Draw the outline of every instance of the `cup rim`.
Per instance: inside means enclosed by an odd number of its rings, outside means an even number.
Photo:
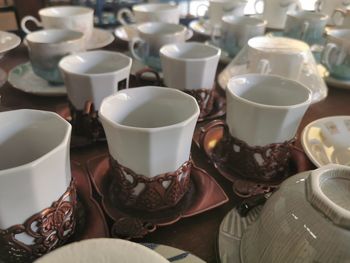
[[[253,50],[257,50],[260,52],[268,52],[262,48],[264,47],[258,47],[251,44],[255,42],[256,41],[262,40],[277,41],[284,41],[286,44],[287,42],[289,46],[288,48],[292,47],[291,44],[293,44],[297,45],[297,49],[299,50],[291,50],[287,53],[293,54],[297,53],[297,54],[306,52],[310,50],[310,48],[308,44],[302,41],[285,37],[276,37],[260,36],[256,36],[258,37],[254,37],[248,40],[247,44],[248,48],[255,49]]]
[[[350,44],[350,40],[340,35],[342,33],[347,33],[350,37],[350,28],[336,28],[334,29],[328,30],[326,33],[327,38],[331,40],[337,40],[343,43],[345,43]]]
[[[103,76],[110,75],[125,69],[126,68],[131,68],[132,60],[131,58],[121,53],[112,51],[104,50],[94,50],[92,51],[85,51],[72,54],[65,57],[64,57],[60,60],[58,65],[61,70],[71,75],[80,76],[87,76],[85,77],[92,76]],[[83,73],[75,72],[67,68],[65,65],[68,62],[66,61],[70,59],[73,57],[80,56],[78,55],[95,54],[107,54],[114,57],[115,59],[120,58],[124,59],[128,61],[128,64],[121,68],[116,70],[112,70],[108,72],[98,73]]]
[[[329,17],[327,14],[321,12],[317,12],[309,10],[301,10],[297,11],[288,12],[287,15],[287,16],[292,17],[296,19],[301,19],[319,21],[327,21]],[[308,17],[303,16],[306,15],[312,15]]]
[[[141,4],[135,5],[131,8],[134,12],[147,13],[154,12],[159,13],[173,11],[177,9],[178,9],[178,5],[169,3],[145,3]],[[142,9],[140,9],[145,7],[169,7],[166,9],[154,10],[150,10]]]
[[[221,53],[221,49],[218,48],[214,46],[205,44],[198,42],[183,42],[185,43],[181,43],[169,44],[165,45],[159,50],[160,55],[176,61],[196,61],[209,60],[218,57],[220,57]],[[168,48],[175,47],[180,47],[183,46],[196,46],[205,47],[211,50],[217,52],[213,55],[208,56],[201,58],[181,58],[168,55],[170,54],[165,53]]]
[[[16,110],[5,112],[2,113],[12,114],[31,113],[44,116],[50,116],[55,119],[65,124],[65,133],[62,137],[59,143],[49,151],[32,161],[25,163],[21,165],[5,169],[0,170],[0,177],[9,175],[12,173],[16,171],[22,171],[31,167],[35,167],[36,165],[55,153],[61,150],[61,149],[65,147],[65,143],[70,141],[70,139],[72,128],[71,124],[69,123],[63,118],[61,116],[54,112],[37,110],[27,109],[18,109],[20,110]]]
[[[243,22],[242,26],[247,27],[268,26],[267,25],[267,20],[251,16],[239,16],[229,15],[225,15],[222,17],[222,21],[227,24],[231,25],[239,25],[239,23],[235,23],[233,24],[232,21],[236,21],[247,20],[247,19],[258,22],[259,23],[253,24],[255,25],[249,24],[244,24]]]
[[[72,6],[67,5],[63,6],[56,6],[46,7],[39,10],[39,16],[45,17],[56,18],[73,17],[78,16],[82,16],[87,14],[94,13],[94,9],[88,7],[82,6]],[[48,10],[52,10],[53,9],[73,9],[77,10],[79,9],[85,12],[82,13],[67,15],[59,15],[45,14]]]
[[[71,30],[67,29],[44,29],[42,30],[41,30],[29,33],[25,38],[25,41],[35,44],[42,44],[53,45],[70,44],[81,41],[83,38],[84,40],[84,35],[82,32],[78,31]],[[38,35],[44,33],[44,32],[53,33],[65,32],[66,33],[72,33],[77,35],[71,38],[73,39],[58,41],[59,42],[49,43],[41,41],[36,41],[30,38],[35,37],[33,36]]]
[[[113,127],[125,130],[142,132],[145,133],[150,133],[161,132],[175,128],[179,127],[183,127],[195,120],[197,120],[200,113],[200,109],[196,100],[193,96],[187,94],[179,90],[174,89],[165,87],[155,86],[141,86],[143,87],[132,88],[126,89],[119,91],[112,95],[103,99],[101,106],[99,110],[99,118],[107,123]],[[182,96],[192,102],[195,108],[193,112],[190,116],[183,120],[173,124],[165,126],[149,128],[139,127],[130,126],[121,124],[115,121],[113,121],[105,115],[104,110],[105,105],[111,101],[115,99],[118,94],[132,92],[136,91],[141,90],[157,90],[161,92],[165,92],[172,93]]]
[[[297,81],[276,75],[271,75],[273,74],[267,75],[251,73],[249,74],[244,74],[233,77],[228,82],[226,90],[231,96],[242,102],[264,109],[279,109],[283,110],[288,109],[292,109],[300,107],[304,105],[310,104],[312,100],[312,93],[310,89],[301,83]],[[286,105],[269,105],[261,103],[259,103],[243,98],[235,93],[230,87],[231,82],[235,81],[236,79],[243,78],[258,78],[256,77],[267,79],[267,78],[285,82],[289,82],[295,86],[299,86],[299,88],[303,88],[308,94],[307,99],[302,102],[296,104]]]
[[[158,34],[146,32],[143,29],[143,28],[153,26],[157,26],[155,25],[162,26],[170,26],[174,28],[178,28],[179,30],[174,33],[168,33],[160,34],[158,35],[164,36],[173,36],[185,33],[186,33],[187,29],[188,31],[187,27],[180,24],[169,23],[159,22],[144,22],[146,23],[141,23],[136,26],[138,32],[144,35],[156,35]],[[142,36],[141,37],[142,39]]]

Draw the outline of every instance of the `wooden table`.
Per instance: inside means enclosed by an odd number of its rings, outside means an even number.
[[[192,147],[194,160],[198,166],[203,168],[218,181],[230,198],[229,202],[222,206],[210,211],[190,218],[182,219],[178,222],[172,225],[160,228],[143,239],[136,241],[145,242],[150,242],[168,245],[188,251],[198,256],[208,262],[217,262],[217,255],[215,249],[219,226],[226,213],[236,205],[238,199],[233,195],[231,183],[218,174],[211,164],[208,163],[203,153],[199,151],[196,147]],[[68,106],[66,97],[54,98],[30,95],[12,88],[10,84],[6,83],[0,90],[1,98],[0,111],[22,108],[29,108],[54,111],[60,114],[65,115],[69,114]],[[311,106],[302,121],[298,134],[306,124],[316,119],[328,116],[337,115],[350,115],[350,91],[342,90],[330,87],[329,92],[329,96],[323,101]],[[23,62],[28,61],[28,55],[25,47],[22,45],[8,54],[0,61],[0,67],[8,71],[15,66]],[[98,145],[80,149],[75,149],[71,151],[71,158],[83,164],[90,158],[102,153],[107,153],[107,148],[106,144],[98,144]],[[112,50],[120,50],[127,47],[114,41],[107,49]]]

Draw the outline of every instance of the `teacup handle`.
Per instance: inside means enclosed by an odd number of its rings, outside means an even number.
[[[33,31],[31,31],[26,27],[26,23],[29,21],[35,22],[34,23],[35,25],[39,27],[43,27],[42,23],[36,18],[32,16],[28,16],[24,17],[21,21],[21,29],[27,34],[31,33]]]
[[[331,68],[331,64],[329,59],[332,52],[338,49],[338,46],[336,44],[332,43],[328,43],[323,51],[321,59],[322,64],[323,64],[329,69]]]
[[[302,31],[301,29],[301,34],[300,36],[301,40],[304,40],[306,36],[306,34],[309,29],[310,23],[306,21],[303,23]]]
[[[342,9],[335,9],[331,17],[331,21],[332,21],[334,25],[339,26],[341,25],[346,15],[346,11],[345,11]],[[341,18],[339,19],[337,19],[337,14],[339,14]]]
[[[258,73],[266,75],[270,73],[271,71],[270,62],[266,59],[261,59],[258,64],[257,69],[258,69]]]
[[[213,28],[212,32],[211,33],[211,40],[214,45],[219,46],[220,46],[220,39],[222,38],[221,27],[219,25],[215,25]]]
[[[315,11],[317,12],[321,12],[322,8],[323,2],[322,0],[317,0],[315,3]]]
[[[206,16],[208,9],[208,5],[204,4],[201,4],[197,6],[196,11],[196,15],[197,17],[201,17],[203,16],[200,16],[199,12],[201,8],[205,7],[206,8],[205,15],[204,13],[203,17],[206,17]]]
[[[129,24],[125,19],[124,17],[126,16],[127,17],[132,21],[136,20],[135,19],[133,14],[131,10],[127,8],[123,8],[119,10],[117,14],[117,18],[118,22],[119,22],[123,25],[127,25]]]
[[[135,49],[136,45],[143,45],[141,46],[145,45],[146,42],[140,38],[136,37],[134,38],[132,38],[129,44],[129,48],[131,53],[133,57],[140,61],[143,61],[143,58],[137,53]]]
[[[264,4],[264,0],[256,0],[254,3],[254,9],[256,14],[261,14],[264,12],[259,13],[258,11],[258,7],[257,9],[259,2],[263,2]]]
[[[205,146],[204,148],[206,137],[207,136],[209,131],[213,129],[213,128],[222,127],[224,132],[223,137],[224,138],[229,136],[229,130],[227,124],[222,120],[215,120],[210,122],[204,126],[200,128],[199,140],[199,144],[200,148],[204,150],[207,156],[210,157],[209,155],[210,154],[205,151]]]

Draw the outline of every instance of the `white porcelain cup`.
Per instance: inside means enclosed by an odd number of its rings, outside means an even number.
[[[185,42],[190,32],[185,26],[181,25],[168,23],[151,22],[149,23],[144,23],[137,26],[137,29],[139,36],[132,39],[129,44],[129,48],[131,52],[133,57],[139,60],[143,63],[155,69],[160,70],[160,62],[159,51],[161,47],[167,44],[174,43],[178,43]]]
[[[283,76],[292,79],[299,79],[301,73],[306,59],[305,55],[309,53],[309,46],[305,43],[301,41],[293,39],[281,37],[273,37],[263,36],[261,37],[254,37],[248,41],[248,72],[250,73],[273,74]]]
[[[244,11],[246,4],[247,1],[233,0],[209,0],[209,5],[199,5],[197,8],[197,15],[202,7],[204,7],[207,9],[207,15],[212,26],[220,26],[221,24],[221,20],[224,15],[243,16],[244,16]]]
[[[50,7],[39,10],[39,14],[41,22],[32,16],[27,16],[22,19],[21,24],[21,28],[27,35],[31,32],[26,26],[26,22],[30,21],[34,22],[37,26],[42,27],[45,29],[68,29],[81,32],[84,34],[85,42],[89,41],[92,34],[94,18],[93,17],[94,10],[90,8],[86,7],[74,6],[58,6],[56,7]]]
[[[350,28],[350,8],[343,9],[339,8],[337,9],[335,9],[333,13],[331,18],[334,25],[339,26],[343,28]]]
[[[40,77],[45,79],[51,83],[58,84],[64,83],[62,77],[59,71],[58,64],[61,58],[69,54],[85,50],[85,45],[83,35],[81,32],[64,29],[49,29],[47,30],[42,30],[31,33],[28,34],[25,39],[28,49],[31,63],[34,73]]]
[[[148,3],[144,4],[133,5],[131,12],[129,8],[123,8],[118,11],[117,16],[117,20],[123,25],[130,24],[124,17],[128,17],[130,21],[132,21],[135,23],[156,22],[171,23],[178,24],[180,17],[180,10],[178,6],[173,4],[167,3]]]
[[[349,6],[350,6],[350,0],[317,0],[315,3],[315,9],[317,12],[321,12],[328,15],[329,16],[328,20],[328,24],[333,25],[335,24],[334,21],[333,15],[335,10],[338,9],[343,9]]]
[[[185,43],[171,44],[162,47],[160,53],[162,68],[164,77],[164,81],[167,86],[175,89],[184,90],[212,89],[214,84],[216,70],[220,58],[221,50],[213,46],[203,44],[194,42],[189,42]]]
[[[129,77],[132,61],[129,57],[117,52],[98,50],[100,51],[94,51],[78,53],[68,56],[62,59],[59,64],[59,67],[62,73],[67,91],[69,100],[77,110],[83,110],[85,106],[85,103],[89,101],[93,103],[95,109],[99,109],[104,98],[109,96],[122,89],[128,88],[129,81]]]
[[[267,21],[267,27],[279,29],[284,28],[287,16],[287,12],[289,11],[302,10],[301,5],[299,0],[256,0],[254,5],[256,13],[259,13],[258,9],[258,5],[262,2],[263,2],[263,19]]]
[[[215,45],[220,47],[224,49],[232,57],[238,54],[242,47],[244,47],[250,38],[264,35],[266,27],[266,21],[257,18],[245,16],[239,17],[229,15],[222,18],[222,25],[217,34],[217,30],[213,30],[211,35],[212,41]]]
[[[99,115],[106,134],[110,156],[120,164],[130,169],[136,173],[148,177],[152,177],[169,172],[174,172],[189,160],[192,137],[199,113],[199,108],[195,99],[191,96],[183,92],[174,89],[159,87],[142,87],[130,89],[122,90],[104,100],[99,111]]]
[[[236,138],[245,142],[250,146],[265,146],[274,143],[281,143],[293,139],[297,131],[300,122],[303,116],[311,102],[311,91],[301,83],[278,76],[254,74],[248,74],[231,78],[226,89],[227,107],[227,115],[226,120],[231,135]]]
[[[52,203],[57,200],[66,192],[71,180],[70,157],[70,143],[71,125],[61,117],[55,113],[35,110],[14,110],[0,113],[0,122],[3,124],[0,133],[0,146],[2,154],[0,160],[0,229],[4,230],[16,224],[22,224],[30,217],[46,208],[51,207]],[[33,244],[33,238],[24,234],[14,237],[25,244]]]

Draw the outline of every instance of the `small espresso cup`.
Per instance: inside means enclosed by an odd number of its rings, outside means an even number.
[[[315,9],[317,12],[321,12],[328,15],[328,24],[330,25],[334,25],[336,24],[334,19],[333,16],[335,10],[338,9],[343,9],[349,6],[350,4],[350,0],[330,0],[332,1],[326,0],[317,0],[315,3]]]
[[[294,138],[301,120],[311,102],[311,91],[301,83],[278,76],[253,74],[248,74],[235,77],[230,80],[226,89],[227,105],[227,123],[231,136],[243,141],[250,146],[265,146],[270,144],[287,142]]]
[[[76,110],[83,110],[85,106],[86,102],[92,102],[95,109],[99,109],[103,99],[123,89],[128,88],[129,76],[132,62],[131,58],[117,52],[105,51],[102,50],[98,51],[93,51],[77,53],[69,56],[67,56],[60,61],[59,66],[63,76],[69,99]]]
[[[146,65],[154,69],[159,70],[161,69],[159,51],[162,46],[167,44],[174,43],[178,43],[185,42],[188,37],[190,31],[184,26],[176,24],[166,23],[151,22],[149,23],[144,23],[137,26],[137,30],[139,34],[139,37],[135,37],[130,41],[129,48],[132,54],[132,56]]]
[[[83,51],[85,48],[83,33],[77,31],[73,31],[65,29],[49,29],[34,32],[27,35],[25,39],[28,47],[30,61],[35,74],[53,84],[62,84],[63,80],[58,67],[60,59],[69,54],[75,52]]]
[[[305,62],[307,52],[309,52],[309,46],[305,43],[301,41],[293,39],[281,37],[270,37],[265,36],[261,37],[254,37],[248,41],[248,73],[272,74],[286,77],[292,79],[299,79],[301,73]]]
[[[70,145],[71,125],[55,113],[35,110],[14,110],[0,113],[0,121],[4,124],[0,132],[0,142],[2,155],[0,159],[0,241],[1,245],[0,262],[24,262],[19,259],[32,261],[67,241],[74,232],[75,220],[75,191],[71,190],[72,184],[70,164]],[[40,250],[35,249],[40,246]],[[12,252],[16,251],[15,256]]]
[[[224,16],[222,19],[222,27],[212,31],[212,42],[216,45],[222,48],[232,57],[238,54],[242,47],[244,47],[250,38],[264,35],[266,27],[266,21],[257,18],[245,16],[240,17],[230,16]],[[215,32],[219,30],[221,32],[218,34]]]
[[[116,186],[111,185],[111,190],[117,198],[123,205],[132,208],[150,211],[158,210],[175,206],[187,191],[191,165],[190,155],[191,141],[199,113],[199,108],[195,99],[191,96],[178,90],[160,87],[141,87],[120,91],[104,100],[99,111],[99,115],[106,134],[112,167],[112,173]],[[155,199],[154,190],[158,193]]]
[[[323,51],[321,61],[327,68],[331,76],[338,79],[342,79],[349,80],[350,78],[350,29],[335,29],[327,32],[327,42],[326,46]]]
[[[170,44],[162,47],[160,51],[161,61],[165,84],[171,88],[182,90],[194,96],[198,102],[201,112],[200,117],[207,115],[211,110],[213,106],[213,96],[212,94],[217,66],[220,58],[221,50],[213,46],[203,44],[194,42],[188,42],[186,43]]]
[[[179,23],[180,15],[180,11],[178,6],[176,5],[165,3],[149,3],[145,4],[139,4],[133,6],[131,11],[127,8],[123,8],[118,11],[117,16],[117,20],[123,25],[130,24],[124,17],[128,17],[129,21],[136,23],[155,22],[172,23],[177,24]]]
[[[304,41],[310,45],[318,44],[322,44],[323,40],[323,36],[328,19],[328,15],[316,12],[306,11],[298,11],[287,14],[287,19],[284,31],[284,36],[297,39]]]
[[[82,32],[84,35],[85,42],[91,41],[90,39],[94,25],[93,24],[93,16],[94,10],[90,8],[86,7],[74,6],[59,6],[55,7],[51,7],[45,8],[39,10],[39,14],[41,22],[32,16],[27,16],[22,19],[21,24],[21,29],[28,34],[32,32],[26,27],[26,22],[30,21],[34,22],[37,26],[42,27],[45,29],[67,29]]]

